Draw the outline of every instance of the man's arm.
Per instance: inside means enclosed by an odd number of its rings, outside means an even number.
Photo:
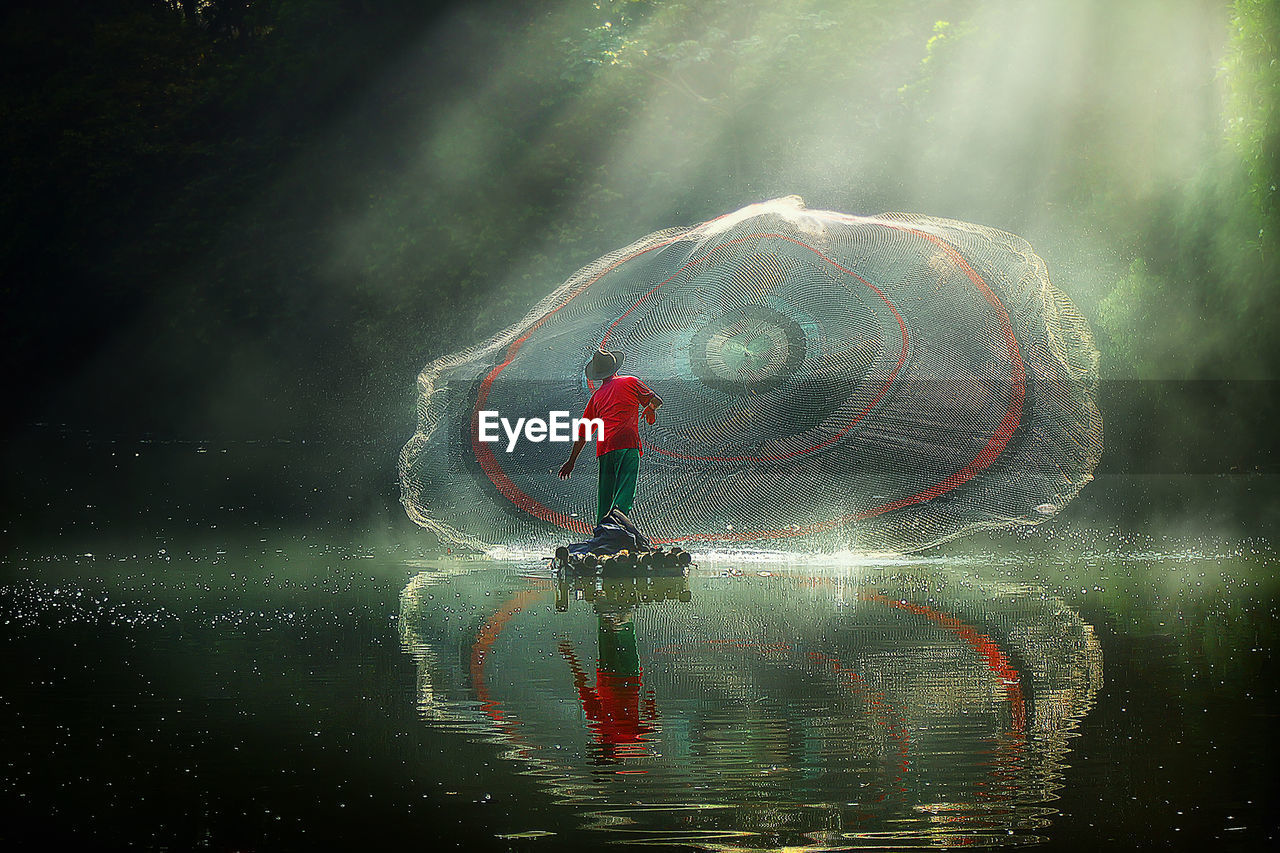
[[[568,459],[562,466],[559,472],[560,479],[568,479],[573,471],[577,459],[586,443],[586,438],[580,438],[575,441]]]
[[[590,434],[589,431],[575,441],[568,459],[562,466],[558,474],[561,479],[568,479],[573,471],[577,459],[586,443],[586,437]],[[595,399],[594,393],[586,405],[583,414],[583,418],[589,420],[596,416]]]
[[[656,412],[663,402],[661,397],[641,383],[639,394],[639,400],[643,408],[643,413],[646,420],[650,425],[656,422]]]

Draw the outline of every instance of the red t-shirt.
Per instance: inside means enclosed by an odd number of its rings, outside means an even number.
[[[604,423],[604,439],[596,442],[596,455],[600,456],[617,449],[636,448],[643,455],[638,426],[640,405],[648,402],[655,395],[636,377],[615,375],[602,383],[592,395],[584,411],[584,418],[601,418]]]

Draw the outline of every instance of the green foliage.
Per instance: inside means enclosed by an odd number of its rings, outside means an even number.
[[[625,14],[615,15],[588,34],[587,44],[595,45],[596,66],[645,75],[656,84],[656,93],[724,112],[740,109],[762,98],[768,101],[792,93],[796,75],[811,78],[817,69],[830,85],[837,85],[865,63],[862,47],[878,42],[887,26],[893,26],[888,4],[874,0],[858,4],[833,4],[799,7],[760,0],[711,0],[695,3],[639,2],[610,4],[610,8],[623,5]]]
[[[1188,371],[1188,352],[1197,349],[1205,336],[1204,325],[1196,316],[1191,301],[1195,295],[1177,289],[1162,277],[1151,273],[1145,260],[1137,257],[1130,264],[1127,272],[1096,307],[1096,323],[1110,358],[1105,363],[1109,375],[1153,379]]]
[[[972,22],[964,21],[954,27],[950,21],[939,20],[934,23],[931,36],[925,44],[923,57],[920,61],[918,78],[899,87],[898,93],[908,105],[916,99],[924,97],[931,93],[937,71],[945,66],[957,50],[961,49],[963,40],[972,35],[977,29]]]
[[[1268,0],[1236,0],[1231,21],[1231,43],[1223,67],[1230,86],[1226,125],[1228,136],[1247,165],[1250,180],[1249,193],[1259,212],[1270,220],[1280,213],[1277,203],[1277,184],[1280,180],[1280,122],[1280,9],[1280,5]]]

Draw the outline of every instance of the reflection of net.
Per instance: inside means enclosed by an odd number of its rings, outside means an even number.
[[[419,711],[435,726],[493,740],[544,788],[631,842],[701,844],[733,836],[736,849],[985,846],[1034,842],[1058,794],[1070,739],[1102,683],[1102,657],[1093,629],[1062,601],[1039,587],[1007,584],[941,567],[919,565],[882,572],[865,566],[855,580],[838,574],[719,577],[692,573],[688,603],[671,600],[637,606],[631,616],[638,653],[636,706],[646,731],[624,750],[605,751],[586,701],[576,713],[577,673],[606,658],[598,616],[586,605],[555,612],[550,582],[496,569],[456,575],[424,571],[402,591],[399,625],[403,647],[417,661]]]
[[[1101,448],[1101,425],[1094,399],[1097,357],[1087,326],[1068,300],[1050,285],[1043,262],[1016,236],[965,223],[897,214],[871,218],[807,211],[794,198],[754,206],[694,228],[659,232],[583,268],[516,325],[484,344],[434,362],[420,375],[419,429],[401,453],[402,500],[413,520],[453,542],[543,545],[588,533],[595,483],[589,466],[565,484],[552,474],[568,452],[564,443],[519,441],[513,449],[477,441],[477,412],[491,409],[512,420],[560,410],[579,414],[591,390],[580,369],[598,345],[627,352],[624,372],[635,372],[666,400],[659,422],[642,433],[647,446],[634,515],[655,540],[817,545],[907,549],[929,546],[976,528],[1035,522],[1059,510],[1089,480]]]

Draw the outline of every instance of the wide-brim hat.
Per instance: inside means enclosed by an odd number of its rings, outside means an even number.
[[[591,380],[601,380],[617,372],[624,358],[624,353],[620,351],[606,351],[600,350],[595,352],[584,370],[586,377]]]

